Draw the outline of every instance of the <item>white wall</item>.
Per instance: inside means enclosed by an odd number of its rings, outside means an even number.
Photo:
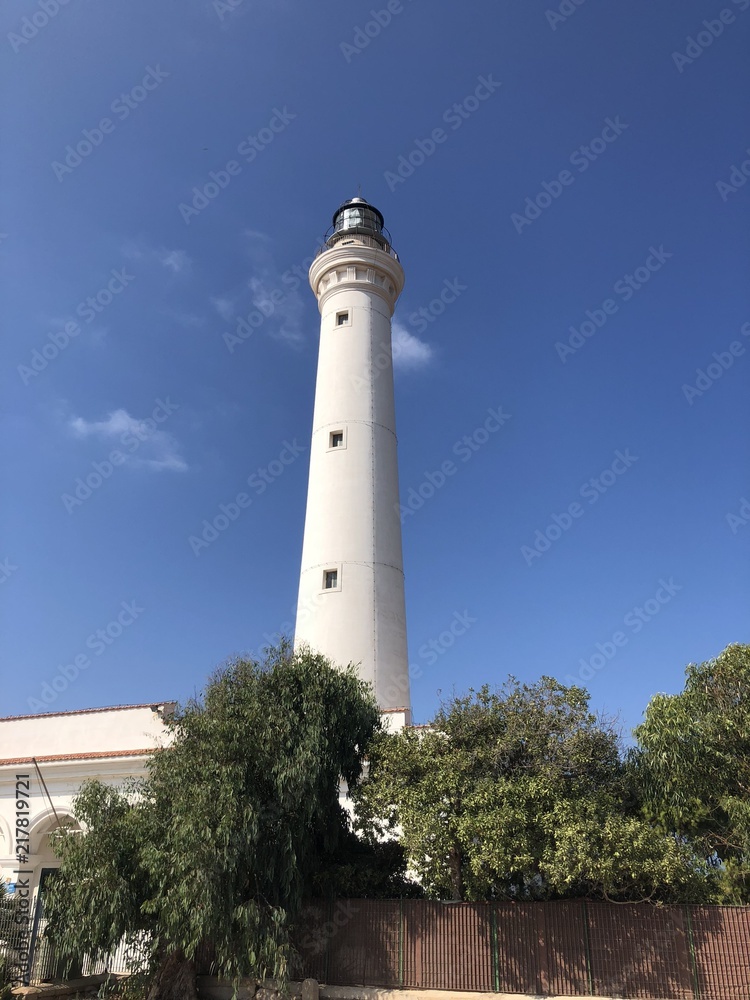
[[[0,719],[0,761],[12,758],[96,752],[104,750],[117,751],[147,749],[156,746],[164,731],[163,713],[164,705],[152,705],[68,713],[23,716],[18,718]]]

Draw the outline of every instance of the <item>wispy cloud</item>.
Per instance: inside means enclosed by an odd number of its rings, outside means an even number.
[[[78,416],[68,419],[68,426],[79,439],[94,438],[104,441],[111,445],[118,443],[126,465],[148,469],[155,472],[166,471],[186,471],[188,466],[180,453],[179,445],[171,434],[157,427],[157,419],[165,420],[168,414],[162,406],[158,417],[159,406],[155,407],[153,418],[138,419],[132,416],[124,409],[118,409],[109,413],[105,420],[90,421]]]
[[[172,250],[162,250],[157,251],[159,262],[174,273],[177,274],[190,270],[192,262],[186,252],[178,249]]]
[[[103,326],[96,326],[91,328],[89,336],[90,337],[90,341],[93,345],[98,346],[104,344],[108,334],[108,328]]]
[[[149,246],[143,241],[130,241],[122,247],[122,253],[127,259],[148,264],[157,264],[166,269],[175,275],[188,275],[192,269],[192,260],[184,250]]]
[[[423,368],[430,364],[434,357],[434,348],[429,344],[422,341],[410,332],[398,321],[394,321],[392,335],[392,347],[394,370],[399,371],[411,371]]]
[[[229,322],[235,315],[236,299],[228,296],[211,297],[211,304],[222,319]]]
[[[109,331],[108,327],[99,323],[89,326],[80,322],[80,315],[71,314],[67,316],[53,316],[45,317],[41,320],[50,330],[56,332],[63,329],[68,322],[76,322],[81,330],[81,335],[80,339],[86,341],[90,346],[101,347],[106,341]]]
[[[204,316],[178,309],[165,308],[160,310],[161,314],[181,326],[187,328],[197,328],[205,325],[206,321]]]
[[[271,252],[271,237],[259,230],[247,229],[242,232],[246,240],[246,252],[248,257],[252,259],[255,263],[264,263]]]
[[[280,270],[275,262],[271,239],[263,233],[248,229],[242,234],[245,238],[245,251],[251,270],[250,277],[239,287],[211,297],[211,304],[222,320],[229,323],[256,310],[263,315],[264,321],[258,328],[270,336],[293,347],[299,347],[304,340],[303,323],[306,307],[297,289],[303,280],[290,268],[285,271]],[[290,280],[284,282],[284,275],[292,276]]]

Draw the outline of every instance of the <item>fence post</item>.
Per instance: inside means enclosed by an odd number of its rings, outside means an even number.
[[[593,977],[591,957],[589,933],[588,912],[587,902],[584,898],[582,901],[583,915],[584,941],[586,968],[589,993],[593,996],[594,992]]]
[[[330,935],[325,935],[324,939],[325,943],[325,956],[324,960],[325,980],[326,984],[330,982]],[[329,926],[333,926],[334,901],[334,897],[329,897],[328,902],[328,920]]]
[[[398,938],[398,976],[399,986],[403,988],[404,978],[404,941],[403,908],[403,897],[399,898],[399,915]]]
[[[495,903],[490,903],[491,911],[491,951],[494,991],[500,993],[500,988],[498,941],[497,915]]]
[[[684,907],[684,911],[686,918],[686,924],[692,975],[693,981],[693,989],[695,1000],[700,1000],[700,990],[694,944],[691,911],[690,907],[687,903]]]
[[[536,916],[537,946],[536,950],[537,962],[537,988],[539,992],[546,995],[550,992],[550,977],[547,930],[547,912],[548,902],[541,901],[537,905]]]
[[[415,968],[414,974],[415,984],[415,988],[423,988],[422,946],[423,942],[425,921],[425,912],[427,903],[419,906],[418,910],[417,919],[413,922],[416,929],[416,934],[414,940]]]

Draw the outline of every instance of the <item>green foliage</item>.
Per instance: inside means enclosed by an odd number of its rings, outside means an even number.
[[[600,897],[617,900],[644,900],[668,903],[689,901],[696,903],[713,901],[716,892],[715,873],[696,852],[692,843],[668,835],[641,817],[621,808],[616,799],[604,799],[568,804],[553,811],[549,821],[549,837],[542,865],[545,876],[559,894]]]
[[[151,978],[147,968],[137,968],[128,975],[108,976],[100,986],[96,994],[99,1000],[146,1000],[150,992]]]
[[[4,955],[0,955],[0,1000],[8,1000],[12,995],[12,982],[10,976],[9,964],[7,959]]]
[[[210,941],[216,973],[232,980],[245,976],[286,979],[292,957],[288,929],[317,873],[345,835],[347,820],[337,798],[341,776],[353,787],[359,779],[365,750],[379,724],[379,713],[371,693],[352,670],[337,671],[321,656],[282,649],[272,652],[264,665],[238,659],[212,677],[202,699],[189,703],[172,723],[172,744],[152,755],[147,779],[125,793],[92,781],[83,787],[75,801],[75,815],[87,829],[86,836],[62,831],[56,842],[62,865],[48,896],[49,931],[64,953],[101,955],[116,946],[122,937],[150,939],[152,963],[174,975],[178,964],[193,961]]]
[[[513,677],[498,691],[486,687],[445,703],[427,729],[379,735],[371,751],[369,777],[354,794],[361,827],[372,840],[399,832],[410,870],[415,871],[428,894],[440,898],[479,900],[488,898],[531,899],[583,895],[624,900],[649,898],[688,899],[704,891],[708,870],[688,845],[659,831],[641,817],[628,769],[623,765],[617,732],[589,711],[587,691],[544,677],[534,685],[520,685]]]
[[[430,726],[389,734],[380,729],[378,706],[353,669],[337,671],[321,657],[280,648],[263,665],[237,659],[212,677],[202,698],[188,703],[172,722],[172,744],[152,755],[146,780],[119,791],[94,781],[82,786],[74,810],[87,835],[64,829],[55,838],[62,865],[47,894],[48,930],[65,957],[105,955],[124,938],[135,946],[149,941],[148,968],[152,971],[151,1000],[193,993],[189,972],[209,944],[215,972],[225,978],[287,979],[294,958],[289,935],[306,895],[377,897],[416,895],[469,900],[586,897],[665,902],[749,902],[750,894],[750,646],[734,645],[706,664],[688,666],[684,693],[653,698],[637,731],[638,747],[624,756],[614,726],[591,713],[587,691],[546,678],[526,686],[511,677],[501,689],[483,688],[444,703]],[[353,793],[362,840],[352,835],[337,795],[342,777]],[[364,753],[370,769],[362,781]]]
[[[383,899],[406,898],[421,898],[424,894],[422,888],[407,876],[405,855],[402,845],[396,841],[368,841],[358,836],[352,831],[348,831],[338,849],[314,880],[312,894],[315,898],[324,897],[351,899],[376,898]]]
[[[704,856],[713,859],[720,884],[719,901],[729,903],[750,903],[750,645],[731,644],[714,659],[687,667],[684,691],[677,695],[657,695],[649,702],[643,723],[634,731],[639,744],[631,758],[643,792],[647,814],[664,829],[697,842]]]

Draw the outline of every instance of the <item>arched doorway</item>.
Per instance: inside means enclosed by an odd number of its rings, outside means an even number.
[[[80,973],[80,968],[64,969],[49,942],[45,939],[46,919],[44,911],[45,892],[61,863],[52,846],[52,834],[62,826],[80,831],[80,826],[69,813],[58,813],[40,815],[31,825],[29,866],[33,869],[33,915],[30,946],[30,981],[36,983],[62,981],[66,978],[76,978]]]

